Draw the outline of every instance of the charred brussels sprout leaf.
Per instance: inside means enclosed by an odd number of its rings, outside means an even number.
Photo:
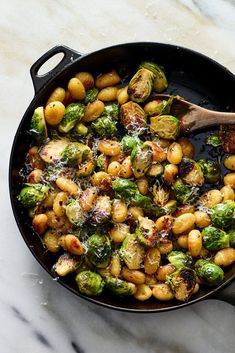
[[[227,200],[212,207],[210,216],[213,224],[217,227],[222,228],[227,228],[233,225],[234,225],[235,219],[235,202],[230,200]]]
[[[179,179],[173,184],[173,188],[175,196],[178,202],[184,204],[192,204],[198,196],[198,188],[194,187],[191,187],[183,183],[184,182],[180,179]]]
[[[201,259],[195,263],[195,267],[196,273],[200,280],[202,280],[205,284],[213,286],[220,284],[223,281],[224,277],[224,273],[222,269],[217,265],[207,260]]]
[[[210,160],[202,159],[197,162],[203,173],[204,179],[205,177],[205,182],[210,184],[214,184],[219,182],[221,178],[221,171],[220,166],[218,162],[214,160]]]
[[[130,282],[127,282],[118,278],[111,277],[107,277],[105,280],[105,287],[113,294],[120,297],[127,296],[135,294],[136,290],[136,285]]]
[[[136,235],[130,234],[131,235],[127,235],[123,242],[119,252],[120,257],[121,257],[129,269],[139,269],[144,259],[145,251],[144,247],[141,245],[137,239]]]
[[[102,154],[100,154],[97,159],[97,166],[100,171],[104,171],[106,172],[108,168],[109,162],[108,157],[106,155]]]
[[[182,268],[178,270],[169,275],[167,275],[166,281],[167,283],[170,287],[173,292],[176,299],[184,302],[188,301],[193,292],[196,282],[196,278],[195,271],[191,269],[187,268]]]
[[[203,173],[198,163],[191,159],[186,157],[183,157],[183,158],[179,165],[179,174],[180,176],[188,185],[193,186],[202,186],[204,182],[204,178]]]
[[[121,122],[126,130],[129,132],[131,132],[136,135],[140,135],[144,133],[147,127],[146,115],[143,109],[136,103],[131,101],[121,105],[120,112],[120,118]]]
[[[43,107],[39,107],[34,110],[34,113],[31,120],[30,128],[30,132],[33,137],[38,141],[41,142],[47,138],[48,136],[47,128],[45,119],[44,115],[44,111]]]
[[[170,192],[169,188],[165,185],[161,186],[157,184],[154,185],[152,191],[154,198],[154,203],[159,206],[162,207],[166,204],[169,198]]]
[[[103,114],[104,116],[108,116],[115,120],[118,120],[119,114],[119,105],[117,103],[113,102],[109,103],[106,103],[104,109]]]
[[[145,175],[145,174],[150,167],[152,163],[153,157],[153,155],[151,147],[147,145],[146,145],[142,147],[137,146],[133,148],[131,155],[132,167],[133,173],[136,178],[138,178]]]
[[[62,120],[59,125],[59,131],[62,133],[67,133],[74,128],[78,121],[79,122],[80,121],[84,114],[85,110],[85,105],[84,105],[81,103],[72,103],[66,107],[65,112],[64,118]]]
[[[222,146],[224,151],[228,153],[235,153],[235,124],[233,125],[221,125],[220,128],[219,135],[221,140]]]
[[[90,262],[98,268],[106,268],[109,264],[111,256],[111,243],[109,238],[105,235],[97,234],[93,234],[88,238],[87,243],[87,256]]]
[[[66,214],[69,220],[73,225],[78,227],[84,224],[86,220],[86,219],[85,215],[80,206],[80,204],[78,200],[73,199],[67,204],[66,209]]]
[[[100,275],[94,272],[87,270],[88,271],[83,271],[78,274],[77,275],[75,279],[78,286],[80,292],[83,294],[90,296],[94,296],[99,295],[102,293],[104,285],[104,281]]]
[[[176,269],[185,268],[185,267],[190,268],[194,267],[193,266],[193,257],[181,251],[173,251],[168,254],[167,258],[170,263],[175,266]]]
[[[175,117],[171,115],[161,115],[157,116],[154,116],[150,118],[150,129],[152,134],[158,134],[158,136],[164,139],[175,140],[178,136],[180,132],[180,121]]]
[[[209,135],[206,139],[206,144],[211,146],[214,147],[218,147],[222,145],[222,142],[221,141],[218,133],[213,133]]]
[[[86,105],[93,102],[94,101],[95,101],[99,92],[99,91],[96,87],[92,87],[94,88],[89,89],[86,94],[86,97],[84,99],[84,104]]]
[[[118,132],[116,124],[118,123],[110,118],[112,117],[106,116],[102,116],[94,121],[91,125],[91,127],[96,133],[98,135],[101,137],[107,137],[107,138],[111,137],[116,136]]]
[[[131,100],[140,103],[144,102],[150,95],[153,87],[153,83],[155,76],[155,74],[151,71],[143,67],[141,67],[132,78],[129,83],[128,89],[127,92],[130,97]]]
[[[35,206],[46,198],[48,194],[49,188],[46,186],[42,184],[38,183],[39,184],[35,184],[25,183],[19,194],[18,199],[24,207],[29,208],[35,207]]]
[[[142,144],[141,140],[136,136],[125,135],[122,139],[121,142],[122,148],[124,152],[131,153],[134,148],[136,148]]]
[[[150,219],[146,217],[139,217],[138,220],[138,225],[136,231],[136,235],[139,242],[143,245],[147,247],[152,247],[156,244],[158,235],[158,232],[155,223]]]
[[[153,88],[155,91],[160,93],[168,87],[168,83],[164,72],[156,63],[152,62],[144,62],[139,66],[145,68],[153,72],[154,73],[154,77]]]
[[[202,230],[202,232],[203,246],[207,249],[211,251],[218,250],[222,249],[229,246],[229,235],[225,232],[224,231],[219,229],[212,226],[208,226]]]

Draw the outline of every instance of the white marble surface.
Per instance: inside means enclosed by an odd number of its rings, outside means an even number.
[[[1,233],[0,262],[0,351],[6,353],[65,353],[79,352],[96,353],[112,352],[117,353],[145,353],[201,353],[233,353],[235,345],[235,310],[231,305],[217,301],[207,301],[176,311],[158,314],[142,315],[123,313],[100,308],[77,298],[53,281],[34,259],[19,234],[10,206],[8,191],[8,165],[10,150],[14,134],[21,119],[34,94],[29,72],[31,64],[47,50],[57,44],[62,43],[84,53],[117,43],[136,41],[154,41],[178,44],[197,50],[214,58],[235,73],[235,0],[112,0],[87,1],[77,0],[24,0],[0,0],[0,68],[1,86],[0,95],[1,109],[0,120],[1,124],[0,133],[1,156],[0,163],[0,215]]]

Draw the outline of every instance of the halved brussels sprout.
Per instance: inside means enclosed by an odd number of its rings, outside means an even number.
[[[64,117],[60,123],[58,127],[59,131],[62,133],[67,133],[74,128],[77,123],[81,120],[84,115],[85,111],[85,105],[84,105],[81,103],[72,103],[66,107]]]
[[[82,123],[78,122],[80,123],[77,123],[73,129],[71,130],[70,135],[72,138],[77,139],[81,139],[81,138],[86,136],[88,132],[88,128]]]
[[[192,186],[198,186],[198,187],[203,185],[205,180],[203,174],[203,173],[199,165],[193,160],[189,158],[185,157],[183,157],[183,158],[179,165],[179,174],[182,179],[189,185]]]
[[[76,226],[78,227],[84,224],[86,220],[86,216],[84,212],[82,210],[80,205],[79,200],[71,199],[67,205],[66,208],[66,214],[70,222],[71,223]]]
[[[137,103],[130,101],[126,103],[121,105],[120,112],[120,118],[121,122],[126,130],[129,132],[131,132],[136,135],[140,135],[144,133],[146,130],[147,126],[146,115],[143,109]]]
[[[44,114],[44,110],[42,106],[37,108],[36,108],[32,117],[30,127],[30,132],[35,139],[40,142],[41,142],[47,138],[48,136],[47,128],[45,119]]]
[[[111,257],[111,243],[109,237],[103,234],[96,234],[96,233],[92,235],[87,239],[87,255],[88,259],[92,264],[98,268],[106,268],[109,264]]]
[[[93,102],[94,101],[95,101],[98,95],[99,91],[96,87],[94,87],[90,89],[86,92],[86,95],[84,99],[84,104],[86,105]]]
[[[61,138],[59,139],[50,141],[41,147],[39,151],[39,154],[43,161],[49,164],[55,164],[60,160],[65,149],[69,144],[70,142],[71,141],[65,138]]]
[[[100,154],[97,158],[97,166],[99,170],[99,171],[103,171],[107,172],[108,167],[109,163],[109,161],[108,156],[104,155],[105,154]]]
[[[153,155],[151,147],[147,145],[146,145],[142,147],[137,146],[132,150],[131,157],[132,167],[133,173],[136,178],[139,178],[145,175],[145,174],[150,167],[152,163],[153,157]]]
[[[105,223],[110,219],[111,215],[111,201],[109,197],[107,196],[98,196],[96,202],[96,203],[92,211],[92,214],[90,219],[92,223],[92,224],[96,225]]]
[[[152,134],[158,134],[158,136],[164,139],[175,140],[178,136],[180,132],[180,121],[175,117],[171,115],[158,115],[160,116],[156,116],[150,117],[150,130]]]
[[[129,83],[127,92],[131,100],[140,103],[144,102],[150,95],[153,87],[153,83],[155,76],[155,74],[151,71],[150,70],[143,67],[141,67],[132,78]]]
[[[235,202],[230,200],[227,200],[212,207],[210,215],[213,225],[220,228],[227,228],[234,225],[235,219]]]
[[[117,122],[113,120],[110,116],[102,116],[94,121],[91,125],[91,127],[96,133],[98,135],[101,137],[105,137],[109,138],[117,135],[118,131],[116,126]]]
[[[159,206],[162,207],[166,204],[169,199],[170,193],[170,189],[165,185],[160,186],[159,184],[155,184],[153,187],[152,192],[154,199],[154,203]]]
[[[182,203],[183,204],[192,204],[198,196],[200,194],[198,193],[199,189],[195,187],[191,187],[188,185],[184,184],[182,180],[180,179],[179,179],[173,184],[173,188],[175,196],[178,202]]]
[[[170,287],[173,292],[176,299],[184,302],[188,301],[192,294],[196,283],[196,278],[195,271],[191,269],[187,268],[182,268],[166,276],[166,282]]]
[[[111,117],[112,119],[117,120],[118,120],[119,114],[119,105],[117,103],[113,102],[109,102],[105,104],[104,110],[102,114],[102,115]]]
[[[214,184],[219,182],[221,178],[221,169],[219,163],[217,162],[219,161],[202,159],[197,162],[203,173],[204,179],[205,177],[205,182],[210,184]]]
[[[193,260],[192,256],[181,251],[176,251],[178,250],[170,252],[167,256],[167,258],[170,263],[175,266],[176,269],[185,268],[192,268],[193,266]]]
[[[136,236],[139,242],[143,245],[147,247],[152,247],[156,245],[158,234],[157,228],[155,222],[150,219],[149,218],[140,216],[138,219],[138,224],[136,230]]]
[[[201,259],[195,263],[195,267],[196,273],[199,279],[204,283],[208,285],[214,286],[219,284],[223,281],[224,277],[224,272],[221,267],[207,260]]]
[[[104,281],[100,275],[94,272],[90,271],[83,271],[79,273],[78,273],[75,279],[78,286],[80,292],[83,294],[90,296],[94,296],[99,295],[102,293],[104,285]]]
[[[142,263],[144,259],[145,251],[144,247],[141,245],[137,239],[136,235],[130,234],[125,238],[120,249],[119,254],[129,269],[133,270],[138,269],[140,268]]]
[[[57,274],[62,277],[65,276],[70,273],[75,272],[79,265],[80,261],[80,259],[76,256],[73,255],[69,253],[64,253],[66,254],[61,255],[56,263],[54,267]]]
[[[121,142],[122,147],[123,151],[127,153],[131,153],[133,149],[134,149],[138,146],[141,146],[141,140],[136,136],[125,135],[122,139]]]
[[[18,196],[18,199],[24,207],[28,208],[32,208],[42,201],[47,197],[49,191],[48,187],[44,185],[39,183],[35,184],[25,183]]]
[[[91,150],[88,146],[78,142],[70,142],[65,148],[62,153],[61,157],[61,161],[67,164],[72,164],[76,163],[78,165],[82,163],[82,161],[86,160],[89,155],[91,154]]]
[[[111,293],[120,297],[125,296],[127,296],[135,294],[136,290],[136,287],[134,283],[128,282],[125,281],[118,278],[110,277],[106,277],[105,280],[105,286]]]
[[[145,68],[153,72],[154,73],[154,77],[153,88],[155,91],[160,93],[168,87],[168,83],[164,72],[163,71],[156,63],[152,62],[144,62],[139,66]]]
[[[203,246],[207,249],[211,251],[218,250],[222,249],[226,247],[229,247],[229,234],[228,234],[222,230],[214,227],[212,226],[208,226],[202,230],[202,234]]]

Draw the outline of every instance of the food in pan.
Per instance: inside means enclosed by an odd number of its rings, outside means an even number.
[[[73,276],[81,294],[94,297],[105,291],[120,298],[133,296],[143,302],[151,297],[160,301],[176,300],[185,302],[199,290],[200,286],[217,286],[224,280],[224,269],[235,261],[235,191],[235,155],[227,154],[223,162],[229,173],[223,175],[218,158],[224,145],[226,153],[233,142],[222,127],[220,133],[208,135],[204,148],[214,148],[213,158],[197,160],[194,143],[180,133],[180,120],[171,113],[172,96],[167,100],[155,98],[151,93],[164,91],[168,84],[163,69],[153,62],[143,62],[129,79],[122,79],[115,69],[95,77],[89,72],[80,72],[70,79],[66,87],[59,87],[54,90],[45,105],[35,109],[30,126],[32,141],[22,172],[25,181],[17,197],[31,218],[33,236],[39,236],[47,250],[57,257],[53,269],[56,276]]]

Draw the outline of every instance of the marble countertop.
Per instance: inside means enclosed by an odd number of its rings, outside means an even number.
[[[101,353],[105,352],[122,353],[178,353],[233,353],[235,345],[234,329],[235,325],[235,309],[229,304],[215,300],[204,301],[177,311],[155,314],[145,314],[139,315],[108,310],[94,305],[74,296],[50,278],[33,257],[21,237],[16,225],[9,201],[8,184],[8,167],[11,145],[18,125],[34,94],[33,88],[29,73],[30,66],[46,51],[57,44],[64,44],[83,53],[87,53],[114,44],[135,41],[153,41],[177,44],[199,51],[213,58],[235,73],[235,0],[112,0],[87,1],[77,0],[24,0],[7,0],[0,3],[0,38],[1,116],[0,142],[2,154],[0,165],[0,212],[1,234],[0,269],[0,351],[6,353],[86,353]]]

